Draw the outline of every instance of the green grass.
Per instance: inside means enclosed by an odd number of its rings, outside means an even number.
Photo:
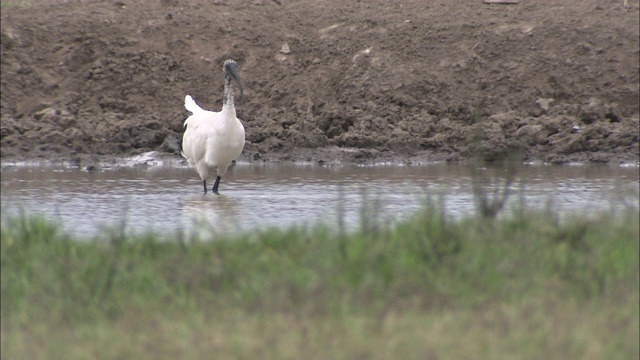
[[[117,231],[104,236],[110,241],[72,239],[53,224],[36,217],[15,217],[3,221],[1,236],[1,350],[3,359],[127,359],[131,358],[170,359],[236,358],[245,359],[393,359],[549,359],[638,359],[639,311],[639,231],[638,210],[558,221],[552,214],[525,211],[497,219],[477,217],[454,220],[429,207],[408,221],[390,226],[370,222],[361,230],[342,236],[325,227],[265,231],[222,238],[159,240],[152,234],[126,238]]]
[[[30,5],[30,3],[25,1],[0,1],[0,8],[1,8],[22,7]]]

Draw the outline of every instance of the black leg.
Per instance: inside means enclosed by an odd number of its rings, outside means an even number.
[[[206,180],[203,180],[204,190],[204,194],[208,193],[207,192]]]
[[[221,178],[220,176],[217,176],[213,187],[212,190],[213,193],[218,194],[218,188]]]

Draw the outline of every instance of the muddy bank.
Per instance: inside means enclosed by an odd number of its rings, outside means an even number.
[[[242,159],[250,161],[278,160],[331,161],[399,161],[460,160],[477,155],[492,161],[512,156],[541,161],[637,162],[639,158],[639,49],[638,2],[608,1],[523,1],[516,5],[488,5],[478,1],[369,1],[365,2],[321,1],[170,1],[68,1],[42,0],[19,6],[3,6],[1,28],[1,153],[3,159],[61,159],[112,158],[157,151],[176,155],[186,113],[182,103],[187,93],[206,109],[219,110],[222,102],[222,62],[227,58],[238,60],[247,100],[236,107],[246,127],[247,141]]]

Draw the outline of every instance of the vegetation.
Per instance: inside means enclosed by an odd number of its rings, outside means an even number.
[[[545,358],[638,358],[639,213],[635,208],[622,213],[559,221],[553,214],[520,211],[506,218],[479,217],[453,220],[431,206],[404,223],[386,226],[379,221],[363,221],[361,230],[343,235],[326,227],[271,230],[225,238],[159,240],[152,234],[128,238],[117,230],[107,234],[108,241],[73,239],[60,231],[58,226],[36,217],[22,216],[4,220],[1,233],[2,358],[55,358],[74,359],[97,358],[244,358],[505,358],[516,359]]]
[[[27,2],[23,2],[5,1],[0,1],[0,8],[11,7],[17,7],[26,6],[30,4]]]

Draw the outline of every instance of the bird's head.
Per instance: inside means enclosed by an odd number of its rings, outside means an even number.
[[[243,89],[239,76],[237,72],[238,65],[237,62],[231,59],[229,59],[224,62],[223,69],[225,76],[234,79],[238,85],[240,90],[241,100],[242,101],[244,97],[243,94]]]

